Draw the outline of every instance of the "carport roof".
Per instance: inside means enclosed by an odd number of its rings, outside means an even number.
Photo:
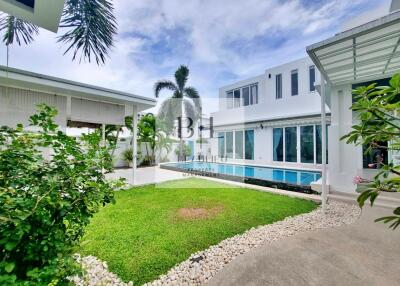
[[[328,83],[335,85],[368,81],[391,76],[400,69],[400,10],[378,19],[338,34],[330,38],[307,47],[307,52],[317,67],[324,76]]]
[[[0,65],[0,86],[6,86],[42,92],[80,98],[85,98],[90,100],[121,104],[132,104],[137,106],[139,111],[154,107],[156,104],[156,99],[110,89],[82,83],[45,75],[3,66]]]

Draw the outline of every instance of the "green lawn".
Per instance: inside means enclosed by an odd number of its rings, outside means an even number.
[[[132,280],[135,286],[156,279],[159,275],[165,273],[176,264],[187,259],[192,253],[201,250],[253,227],[272,223],[290,216],[312,211],[317,206],[313,202],[246,189],[195,178],[177,181],[167,182],[157,186],[152,185],[134,188],[129,190],[116,193],[117,204],[107,206],[94,217],[81,244],[80,252],[84,255],[93,255],[108,262],[110,270],[126,281]]]

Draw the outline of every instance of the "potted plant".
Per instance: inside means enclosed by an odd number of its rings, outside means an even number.
[[[127,163],[129,167],[133,167],[133,148],[129,148],[125,150],[122,153],[122,157],[125,162],[127,162]]]

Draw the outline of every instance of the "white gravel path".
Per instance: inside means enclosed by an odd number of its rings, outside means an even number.
[[[292,236],[300,233],[335,227],[353,223],[360,215],[360,210],[358,206],[335,202],[329,202],[327,214],[323,215],[321,207],[309,213],[292,217],[288,217],[281,221],[272,224],[250,229],[244,233],[224,240],[217,245],[212,246],[205,250],[191,255],[189,259],[179,264],[170,270],[166,275],[162,275],[159,279],[146,284],[146,286],[179,285],[201,285],[205,283],[219,271],[228,263],[238,256],[264,243],[271,243],[277,240]],[[94,285],[109,286],[120,286],[133,285],[123,283],[113,274],[108,272],[106,263],[105,268],[102,262],[93,257],[83,257],[82,262],[88,272],[84,279],[77,280],[76,286],[90,286]]]

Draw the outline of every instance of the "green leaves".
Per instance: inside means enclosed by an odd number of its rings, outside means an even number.
[[[359,122],[353,126],[351,131],[340,139],[345,141],[349,144],[364,145],[366,154],[378,149],[385,150],[389,154],[400,155],[400,74],[396,74],[391,78],[389,87],[385,86],[377,87],[375,83],[365,87],[360,87],[353,91],[354,95],[357,100],[351,107]],[[361,209],[364,205],[368,199],[372,206],[381,192],[400,192],[400,167],[397,161],[389,161],[386,165],[382,160],[377,164],[380,168],[375,177],[373,182],[370,183],[367,190],[361,193],[357,200]],[[376,220],[386,223],[390,223],[389,228],[396,229],[400,223],[400,208],[396,208],[393,216],[384,217]],[[388,142],[388,144],[383,144],[380,142]]]
[[[100,146],[101,139],[99,131],[78,139],[70,137],[60,131],[54,121],[57,111],[51,107],[40,105],[37,113],[29,119],[37,133],[27,132],[20,126],[16,128],[0,127],[0,245],[2,255],[0,266],[0,281],[14,281],[8,285],[47,285],[56,281],[57,285],[65,285],[65,276],[73,274],[75,263],[71,256],[74,247],[78,244],[91,217],[104,205],[113,201],[114,189],[123,186],[121,181],[106,181],[101,169],[107,169],[110,156],[108,147]],[[44,156],[48,152],[52,156]]]
[[[108,54],[109,49],[113,46],[114,40],[113,38],[117,31],[117,26],[112,2],[107,0],[67,0],[66,2],[60,27],[69,28],[70,30],[60,37],[58,41],[69,45],[64,53],[65,54],[73,50],[73,60],[79,57],[80,62],[82,59],[90,61],[93,55],[97,64],[105,63],[106,58]]]
[[[58,42],[62,42],[68,46],[63,54],[73,51],[73,60],[79,58],[79,61],[86,60],[90,62],[94,58],[97,64],[104,64],[108,55],[110,50],[114,44],[114,37],[117,32],[117,25],[112,1],[108,0],[66,0],[64,8],[60,27],[68,30],[58,38]],[[0,32],[3,33],[2,40],[7,46],[16,42],[19,45],[26,44],[30,44],[39,33],[38,27],[30,23],[6,14],[0,14]]]

